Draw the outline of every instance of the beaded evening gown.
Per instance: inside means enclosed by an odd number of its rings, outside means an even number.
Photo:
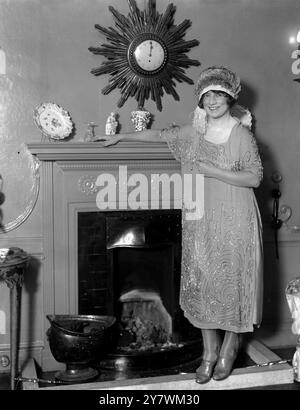
[[[187,210],[183,204],[182,223],[182,262],[180,304],[188,320],[196,327],[210,329],[220,329],[237,332],[253,332],[253,325],[260,325],[262,313],[263,267],[262,238],[261,220],[255,196],[252,188],[234,186],[213,178],[204,178],[204,216],[197,220],[187,220],[186,216]],[[197,171],[197,160],[208,161],[221,168],[234,171],[249,170],[262,178],[262,167],[255,139],[247,128],[239,122],[233,128],[229,138],[225,143],[217,144],[209,142],[191,126],[180,127],[174,126],[162,131],[161,136],[167,143],[175,158],[181,162],[183,174]]]

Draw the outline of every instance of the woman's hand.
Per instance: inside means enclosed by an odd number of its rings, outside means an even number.
[[[120,135],[116,134],[117,135],[108,135],[100,136],[95,138],[95,141],[100,141],[105,143],[103,144],[105,147],[117,144],[122,139]]]
[[[213,177],[216,169],[216,167],[212,164],[210,162],[196,161],[196,166],[197,172],[204,175],[205,176],[209,177]]]

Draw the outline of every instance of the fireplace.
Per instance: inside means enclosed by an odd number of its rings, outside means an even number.
[[[115,315],[117,319],[113,340],[109,347],[106,358],[101,365],[108,366],[119,366],[120,362],[126,367],[155,366],[162,366],[162,356],[166,366],[192,359],[199,356],[199,331],[189,324],[184,317],[179,305],[181,250],[181,210],[145,210],[135,211],[78,212],[78,292],[79,314]]]
[[[150,187],[153,175],[173,175],[180,172],[180,164],[175,161],[166,145],[162,143],[121,143],[114,147],[105,147],[100,143],[62,142],[57,143],[28,143],[29,150],[41,161],[41,187],[42,227],[41,238],[43,257],[41,277],[43,291],[42,312],[38,326],[40,333],[38,344],[41,354],[40,365],[45,371],[58,370],[60,364],[53,359],[46,334],[49,325],[46,314],[116,314],[127,330],[119,340],[119,351],[111,351],[112,363],[124,364],[130,355],[135,356],[135,363],[140,356],[142,366],[152,365],[154,350],[159,358],[156,366],[161,367],[168,361],[166,357],[174,354],[174,359],[187,360],[201,353],[201,346],[194,347],[189,353],[188,347],[199,340],[199,333],[186,321],[178,304],[179,297],[181,236],[180,211],[175,209],[180,199],[175,192],[170,194],[170,200],[165,201],[163,194],[156,210],[152,208],[151,198],[142,200],[141,210],[127,211],[124,203],[116,210],[109,205],[107,209],[100,211],[96,202],[97,190],[96,179],[103,173],[113,175],[118,182],[120,165],[126,165],[129,179],[132,174],[143,173]],[[139,344],[144,336],[143,325],[147,320],[147,311],[154,315],[162,326],[153,323],[153,329],[148,330],[150,341],[156,331],[157,337],[151,351],[149,339],[143,340],[149,348],[142,352],[126,352],[126,347],[134,348],[134,343]],[[127,259],[136,261],[137,269],[134,273],[134,281],[132,287],[129,271],[123,268]],[[136,315],[140,318],[138,335],[132,335],[130,325],[136,322]],[[145,221],[140,224],[146,232],[145,243],[141,244],[142,228],[131,223],[137,219]],[[160,228],[148,229],[151,219]],[[158,349],[159,343],[169,345],[169,350]],[[122,216],[122,235],[117,229]],[[158,260],[165,275],[161,275],[161,270],[155,264]],[[141,276],[146,280],[143,286],[138,282]],[[151,265],[153,269],[151,274],[144,269]],[[118,244],[117,238],[121,236],[126,240]],[[128,245],[130,238],[138,241]],[[154,284],[150,280],[153,274],[155,278]],[[130,231],[125,234],[128,222]],[[179,347],[183,340],[184,349]],[[143,277],[138,273],[144,270]]]

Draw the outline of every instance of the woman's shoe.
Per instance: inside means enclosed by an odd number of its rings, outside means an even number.
[[[200,365],[196,370],[196,383],[203,384],[209,382],[212,376],[214,368],[217,362],[217,360],[212,361],[206,360],[203,359]]]
[[[229,349],[223,353],[221,352],[213,373],[213,379],[217,381],[226,379],[230,375],[232,371],[233,365],[237,357],[240,347],[240,339],[241,338],[237,337],[233,344],[233,346],[231,345]]]
[[[236,355],[229,357],[221,357],[219,358],[216,366],[213,373],[213,379],[217,381],[223,380],[227,378],[231,374],[234,362],[236,358],[237,354],[236,352]]]

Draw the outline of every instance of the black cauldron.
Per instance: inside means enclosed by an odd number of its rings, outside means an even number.
[[[110,331],[116,320],[113,316],[75,315],[48,315],[46,316],[52,326],[47,330],[47,334],[51,351],[56,361],[66,363],[66,370],[57,372],[54,376],[58,379],[67,382],[84,382],[98,377],[98,371],[90,367],[92,362],[103,353],[104,347],[107,343],[110,337]]]

